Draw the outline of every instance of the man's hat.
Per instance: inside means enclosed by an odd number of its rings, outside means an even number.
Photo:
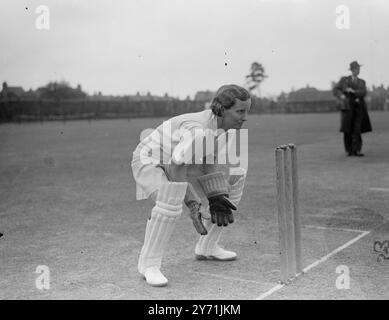
[[[361,65],[356,61],[354,61],[350,63],[350,70],[354,69],[355,68],[359,68],[363,65]]]

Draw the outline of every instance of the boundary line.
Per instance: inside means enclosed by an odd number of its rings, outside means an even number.
[[[252,280],[245,279],[234,277],[220,275],[211,273],[203,272],[191,271],[194,273],[202,275],[209,277],[210,276],[223,279],[224,280],[231,280],[244,282],[251,283],[259,284],[263,284],[263,282]]]
[[[358,218],[344,217],[331,215],[309,214],[305,214],[304,217],[313,218],[324,218],[338,220],[350,221],[361,222],[374,222],[374,220],[371,220],[363,218]]]
[[[367,232],[367,230],[352,229],[344,228],[339,228],[325,227],[313,225],[304,225],[301,227],[312,228],[323,230],[344,231],[342,232],[356,232],[358,233]]]
[[[376,191],[389,192],[389,188],[372,187],[368,190],[372,191]]]
[[[356,237],[352,239],[343,245],[339,247],[320,259],[303,269],[304,274],[305,273],[309,271],[311,269],[315,267],[321,263],[327,260],[334,255],[341,251],[350,246],[354,243],[358,241],[363,237],[369,234],[372,231],[365,231]]]
[[[323,257],[303,269],[303,273],[305,273],[319,265],[320,263],[324,262],[334,255],[341,251],[350,246],[354,243],[358,241],[363,237],[372,232],[370,231],[365,231],[361,233],[361,234],[342,245]],[[275,292],[283,288],[287,284],[279,284],[274,287],[266,292],[255,298],[254,300],[262,300],[266,298]]]

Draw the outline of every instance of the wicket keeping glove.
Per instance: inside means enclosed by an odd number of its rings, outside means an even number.
[[[228,184],[222,172],[217,172],[205,175],[198,178],[200,184],[204,191],[204,192],[208,199],[212,223],[217,223],[218,226],[226,226],[230,223],[234,223],[234,219],[232,211],[237,209],[235,205],[228,199]]]
[[[190,217],[197,232],[201,235],[206,235],[207,231],[205,227],[202,222],[202,216],[205,216],[204,211],[202,207],[201,200],[197,194],[191,183],[188,182],[188,185],[186,193],[184,200],[185,205],[187,206],[190,212]]]
[[[186,204],[190,211],[190,217],[197,232],[201,235],[207,235],[208,233],[203,223],[202,222],[202,215],[203,217],[202,211],[203,211],[201,203],[199,203],[195,201],[192,201]]]
[[[227,195],[218,196],[209,198],[209,203],[212,223],[217,223],[218,226],[228,226],[229,223],[233,223],[234,221],[232,210],[236,210],[236,206],[225,196]]]

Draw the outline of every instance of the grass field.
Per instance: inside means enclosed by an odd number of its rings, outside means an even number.
[[[170,281],[166,288],[150,288],[136,271],[137,258],[143,242],[146,220],[152,207],[152,201],[135,201],[135,187],[130,168],[130,157],[143,129],[155,127],[163,119],[148,119],[54,122],[18,124],[4,124],[0,126],[0,232],[4,234],[0,239],[0,299],[308,299],[389,299],[389,260],[378,262],[373,247],[375,241],[389,240],[389,112],[371,112],[374,132],[364,135],[364,158],[349,158],[344,154],[339,126],[339,113],[322,114],[252,115],[247,123],[249,131],[249,173],[240,210],[236,215],[235,223],[226,229],[220,244],[238,253],[238,260],[224,263],[194,260],[194,251],[197,235],[186,212],[182,216],[175,230],[161,269]],[[274,146],[289,142],[295,143],[298,147],[304,267],[314,266],[290,285],[281,288],[276,286],[280,276],[277,217],[275,198]],[[47,265],[50,269],[50,290],[38,290],[35,285],[37,265]],[[351,280],[349,289],[336,289],[337,266],[348,266]]]

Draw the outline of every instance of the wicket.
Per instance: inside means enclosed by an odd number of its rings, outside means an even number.
[[[302,272],[301,237],[301,226],[299,214],[298,197],[298,185],[297,162],[297,150],[296,146],[292,144],[278,146],[275,151],[276,169],[277,205],[278,209],[279,240],[280,244],[281,270],[281,283],[287,283],[293,278]]]

